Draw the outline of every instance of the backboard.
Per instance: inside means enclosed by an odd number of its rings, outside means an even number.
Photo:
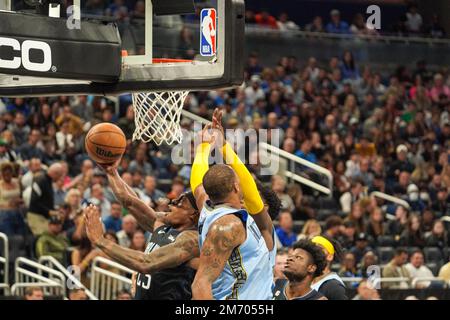
[[[44,15],[36,15],[34,7],[27,6],[36,0],[0,0],[0,8],[10,11],[0,11],[0,96],[27,96],[73,94],[95,94],[114,95],[123,93],[136,92],[190,90],[206,90],[236,86],[243,82],[244,30],[244,0],[158,0],[134,1],[130,7],[125,0],[112,2],[108,5],[94,7],[100,1],[74,0],[75,7],[65,7],[61,4],[51,5]],[[81,10],[75,6],[79,3]]]

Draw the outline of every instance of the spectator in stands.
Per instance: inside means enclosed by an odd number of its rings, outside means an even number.
[[[443,75],[439,73],[434,76],[434,81],[433,85],[429,91],[429,94],[431,98],[434,103],[439,103],[441,95],[445,95],[448,99],[450,96],[450,87],[445,84]]]
[[[132,296],[130,292],[128,290],[124,289],[123,289],[118,292],[117,292],[116,296],[116,300],[132,300]]]
[[[359,179],[355,179],[351,182],[350,186],[350,190],[344,193],[339,199],[342,210],[345,213],[350,213],[352,209],[353,204],[355,203],[362,198],[363,192],[363,184],[361,180]]]
[[[422,250],[416,250],[411,254],[409,263],[404,266],[408,271],[410,276],[412,279],[417,278],[433,278],[434,276],[432,272],[424,263],[424,256]],[[429,287],[431,281],[422,281],[417,283],[416,288],[420,289]]]
[[[122,207],[120,203],[116,201],[115,201],[111,203],[111,208],[110,215],[106,217],[103,221],[105,228],[105,230],[109,231],[118,232],[122,229]]]
[[[344,256],[343,260],[342,265],[338,273],[340,277],[351,278],[357,277],[361,276],[358,273],[356,266],[356,260],[354,254],[350,252],[347,252]],[[351,284],[354,288],[359,283],[355,282]]]
[[[89,198],[88,202],[92,203],[100,208],[101,213],[102,215],[102,219],[104,219],[110,215],[111,211],[111,204],[110,202],[105,196],[103,187],[99,184],[94,184],[91,188],[91,198]]]
[[[393,220],[388,221],[387,228],[387,233],[394,236],[398,242],[402,233],[407,227],[408,221],[408,214],[409,214],[408,210],[404,207],[400,205],[397,205],[395,211],[395,219]]]
[[[275,230],[279,240],[284,247],[289,247],[295,242],[297,237],[295,233],[293,231],[293,225],[294,227],[292,216],[289,210],[284,210],[282,211],[281,211],[278,218],[279,220],[279,225]]]
[[[414,169],[414,165],[407,159],[408,149],[405,144],[402,144],[397,146],[396,150],[396,154],[397,160],[393,162],[389,169],[389,173],[388,174],[394,177],[398,177],[399,176],[401,172],[407,172],[412,173]]]
[[[366,253],[361,260],[360,266],[358,270],[358,274],[360,274],[363,278],[367,278],[373,275],[373,270],[370,270],[370,267],[377,266],[378,262],[378,258],[374,251],[368,251]]]
[[[130,249],[142,252],[144,252],[146,248],[146,241],[143,230],[137,229],[133,234],[132,241],[131,239]]]
[[[80,135],[83,131],[83,122],[78,116],[74,115],[70,106],[71,105],[65,105],[61,114],[56,118],[55,123],[59,128],[64,123],[62,122],[67,122],[67,127],[68,125],[67,132],[69,133],[73,136],[80,136]]]
[[[42,159],[44,155],[43,151],[42,147],[43,148],[41,140],[41,134],[39,130],[35,129],[32,129],[28,138],[28,142],[22,145],[18,148],[19,154],[20,152],[21,157],[24,161],[29,160],[32,158],[37,158]]]
[[[280,14],[277,22],[277,26],[280,31],[296,31],[300,29],[298,25],[294,22],[290,20],[288,14],[285,12],[284,12]]]
[[[306,140],[302,142],[300,150],[299,150],[294,154],[297,155],[299,157],[315,164],[317,163],[317,158],[315,154],[311,152],[312,146],[312,144],[310,140]]]
[[[55,163],[49,167],[48,172],[40,172],[34,176],[29,209],[27,216],[28,225],[35,236],[42,234],[47,228],[50,216],[53,212],[54,206],[53,183],[62,178],[63,170],[61,163]]]
[[[5,140],[0,136],[0,164],[6,162],[14,162],[18,164],[22,164],[22,160],[19,154],[18,154],[13,150],[10,147],[7,141]]]
[[[6,162],[0,165],[0,232],[4,233],[9,236],[18,235],[25,235],[25,223],[20,210],[23,204],[23,200],[21,198],[21,189],[20,184],[17,178],[14,178],[14,168],[12,163]]]
[[[421,225],[421,221],[420,216],[413,214],[408,219],[407,227],[401,234],[399,242],[399,245],[406,247],[416,247],[423,248],[425,244],[425,240],[422,231],[420,227]]]
[[[368,28],[365,20],[363,15],[361,13],[357,13],[354,17],[353,22],[350,27],[350,30],[352,34],[359,35],[376,35],[377,33],[375,29],[370,29]]]
[[[21,112],[16,112],[14,118],[14,122],[8,126],[8,128],[12,133],[14,135],[15,141],[17,145],[21,145],[25,144],[30,133],[30,128],[26,123],[26,119],[25,115]]]
[[[333,215],[329,217],[328,217],[325,222],[324,235],[332,239],[336,239],[339,237],[343,223],[342,219],[338,216],[337,215]]]
[[[446,36],[446,32],[442,25],[441,25],[438,14],[433,14],[432,17],[430,25],[428,26],[426,31],[427,35],[433,38],[445,38]]]
[[[321,234],[322,233],[322,229],[318,221],[314,219],[311,219],[306,221],[304,225],[300,234],[298,235],[297,240],[309,240],[316,236]]]
[[[334,9],[330,12],[331,21],[326,25],[326,31],[329,33],[344,34],[348,34],[350,30],[347,22],[341,20],[341,15],[339,11],[340,10]]]
[[[443,216],[447,215],[448,216],[450,212],[450,196],[446,187],[442,187],[438,192],[436,201],[434,201],[432,205],[432,209],[435,211],[438,216]]]
[[[305,27],[305,31],[314,32],[324,32],[326,31],[323,25],[323,20],[321,16],[315,16],[312,22],[306,25]]]
[[[345,221],[341,227],[340,231],[340,235],[338,239],[341,244],[343,248],[348,249],[352,248],[355,244],[356,228],[355,222],[348,220],[346,221]]]
[[[135,218],[131,215],[126,215],[122,220],[122,230],[116,233],[116,235],[118,239],[120,245],[128,248],[130,247],[132,238],[137,229],[137,222]]]
[[[33,287],[27,287],[25,290],[25,294],[24,299],[27,300],[44,300],[44,294],[43,290],[39,287],[31,286]]]
[[[382,278],[409,278],[410,276],[408,271],[405,266],[408,258],[408,254],[406,250],[402,248],[397,248],[394,256],[390,263],[383,269],[382,274]],[[408,288],[408,284],[404,282],[383,282],[383,288],[394,289],[403,289]]]
[[[355,224],[356,232],[359,233],[364,233],[365,231],[366,225],[363,214],[364,214],[362,206],[360,201],[353,203],[351,211],[345,219],[344,222],[347,221],[351,221]]]
[[[62,223],[61,219],[57,216],[53,216],[49,219],[48,226],[48,230],[42,233],[42,234],[38,239],[36,243],[36,255],[39,259],[42,256],[51,256],[58,260],[61,264],[66,265],[66,251],[69,245],[69,241],[62,233]]]
[[[14,98],[14,100],[6,106],[6,111],[13,114],[19,112],[23,113],[26,118],[30,115],[31,109],[29,105],[24,98]]]
[[[351,300],[381,300],[378,292],[368,280],[362,280],[359,284],[357,290],[357,295]]]
[[[372,249],[369,245],[369,240],[366,234],[361,232],[356,235],[355,242],[355,246],[350,249],[350,251],[354,256],[356,263],[359,263],[363,257],[367,252],[372,251]]]
[[[261,77],[258,75],[252,75],[250,79],[249,86],[246,87],[244,91],[245,92],[246,102],[247,105],[255,105],[256,101],[259,99],[263,99],[265,98],[265,94],[262,88],[261,87]]]
[[[90,280],[89,273],[91,264],[94,259],[98,256],[103,256],[100,250],[93,248],[92,247],[91,243],[87,237],[86,233],[83,227],[81,239],[78,246],[72,251],[71,258],[71,264],[75,266],[79,267],[80,273],[80,281],[86,286],[90,286]]]
[[[148,161],[148,158],[145,152],[146,151],[141,148],[139,148],[136,152],[135,158],[130,163],[129,170],[131,173],[137,171],[137,170],[141,171],[144,175],[152,175],[153,169],[151,165]]]
[[[275,260],[274,273],[274,281],[278,279],[284,279],[286,278],[283,272],[285,267],[286,262],[288,257],[288,249],[286,248],[282,248],[277,250],[276,261]]]
[[[292,212],[295,208],[292,198],[285,192],[286,188],[286,183],[284,179],[280,176],[276,175],[272,177],[272,189],[277,195],[281,202],[282,208],[283,209]]]
[[[446,282],[450,281],[450,262],[447,263],[441,267],[441,268],[438,275],[439,278],[445,280]]]
[[[266,10],[263,10],[262,12],[255,15],[255,20],[256,24],[262,27],[268,27],[274,29],[278,29],[277,21],[276,21],[275,17],[271,16]]]
[[[356,65],[352,52],[347,50],[344,53],[340,68],[343,80],[344,79],[356,80],[361,77],[360,76],[358,67]]]
[[[445,228],[444,222],[441,220],[436,220],[433,225],[432,234],[427,237],[425,242],[427,247],[436,247],[442,250],[448,248],[450,244],[448,234]]]
[[[82,289],[73,289],[69,291],[69,300],[88,300],[88,298],[86,292]]]
[[[155,177],[150,175],[151,176],[146,176],[144,182],[144,195],[149,199],[146,199],[146,201],[153,204],[158,200],[165,197],[165,193],[158,189],[157,188],[157,182]]]
[[[170,200],[172,200],[176,199],[181,196],[185,189],[185,185],[183,179],[180,177],[175,177],[173,180],[170,191],[169,192],[166,197]]]
[[[378,237],[385,234],[385,229],[384,216],[382,211],[380,207],[375,207],[370,214],[370,217],[368,222],[366,225],[366,231],[367,235],[373,239],[375,242],[378,238]]]
[[[418,13],[418,9],[416,5],[412,4],[413,5],[410,5],[407,13],[406,14],[406,19],[407,17],[406,23],[406,27],[409,33],[413,34],[417,34],[422,32],[423,22],[422,16]]]

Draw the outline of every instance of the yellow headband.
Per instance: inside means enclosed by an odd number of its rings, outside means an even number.
[[[316,236],[310,240],[317,245],[321,245],[328,253],[329,254],[334,255],[335,252],[333,244],[328,240],[325,238],[321,236]]]

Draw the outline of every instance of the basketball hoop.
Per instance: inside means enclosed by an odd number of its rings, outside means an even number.
[[[181,143],[182,139],[182,134],[180,124],[181,113],[184,103],[189,91],[172,91],[160,92],[157,91],[153,92],[132,93],[132,99],[135,116],[135,130],[133,136],[133,140],[140,140],[146,143],[154,141],[158,146],[165,142],[169,145],[173,144],[174,142]],[[190,63],[190,60],[172,59],[153,59],[153,64],[158,63]]]

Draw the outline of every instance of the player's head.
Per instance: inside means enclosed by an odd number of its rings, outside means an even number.
[[[274,220],[278,217],[281,207],[281,201],[278,197],[276,193],[270,188],[263,185],[260,181],[255,179],[256,184],[260,195],[261,196],[264,203],[264,205],[268,207],[268,212],[272,220]]]
[[[326,236],[322,235],[318,236],[316,236],[310,240],[315,244],[320,248],[321,248],[326,257],[327,265],[329,268],[334,261],[340,261],[342,257],[343,252],[342,247],[339,242]]]
[[[182,194],[177,198],[175,200],[171,200],[169,204],[169,211],[166,217],[169,224],[175,227],[180,226],[196,226],[198,222],[199,212],[194,196],[192,192],[187,192]]]
[[[292,282],[298,282],[302,281],[308,276],[311,280],[321,275],[327,264],[325,255],[319,246],[308,240],[301,240],[292,245],[292,250],[289,254],[284,271],[285,276]]]
[[[203,178],[203,186],[209,198],[213,204],[222,203],[226,201],[239,201],[243,199],[242,191],[241,191],[239,178],[235,172],[230,166],[222,164],[218,164],[211,167],[207,172]]]

